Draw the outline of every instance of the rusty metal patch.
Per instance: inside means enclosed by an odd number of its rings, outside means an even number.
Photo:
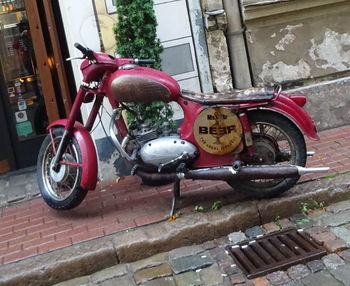
[[[300,230],[293,228],[287,228],[287,229],[269,234],[255,240],[254,240],[236,245],[225,247],[236,263],[243,271],[247,276],[248,279],[259,277],[278,270],[285,270],[294,265],[318,259],[327,254],[326,251],[322,248],[320,244],[314,240],[307,234]]]
[[[160,101],[169,102],[171,98],[171,93],[169,89],[164,85],[154,80],[149,79],[145,77],[124,75],[116,78],[112,81],[111,87],[113,94],[118,102],[127,102],[148,103],[156,101]]]

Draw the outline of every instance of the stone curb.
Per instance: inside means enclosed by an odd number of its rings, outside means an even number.
[[[224,236],[232,232],[273,221],[278,217],[282,218],[291,216],[300,211],[300,203],[312,199],[329,204],[344,200],[350,199],[350,174],[345,174],[330,179],[318,180],[300,184],[296,186],[281,197],[267,200],[258,200],[246,201],[225,206],[221,210],[204,213],[194,213],[180,217],[172,222],[161,222],[141,227],[85,242],[16,262],[0,266],[0,285],[26,285],[31,286],[50,285],[78,277],[91,274],[98,271],[117,264],[131,262],[179,247],[198,244]]]

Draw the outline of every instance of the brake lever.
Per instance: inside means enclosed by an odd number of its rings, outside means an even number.
[[[68,61],[80,59],[84,59],[84,57],[69,57],[71,58],[67,58],[66,61]]]

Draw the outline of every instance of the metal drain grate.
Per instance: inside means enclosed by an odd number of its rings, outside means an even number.
[[[226,248],[237,264],[245,273],[249,279],[264,275],[279,270],[284,270],[294,265],[307,262],[313,260],[318,259],[326,254],[326,251],[322,249],[320,244],[319,244],[301,230],[298,230],[294,228],[289,228],[262,237],[252,241],[233,246],[229,246]]]

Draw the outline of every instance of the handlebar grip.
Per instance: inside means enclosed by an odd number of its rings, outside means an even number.
[[[135,59],[134,62],[136,64],[153,64],[157,61],[154,59]]]
[[[75,43],[74,46],[76,48],[79,50],[85,55],[88,53],[88,49],[84,47],[80,44],[79,43]]]

